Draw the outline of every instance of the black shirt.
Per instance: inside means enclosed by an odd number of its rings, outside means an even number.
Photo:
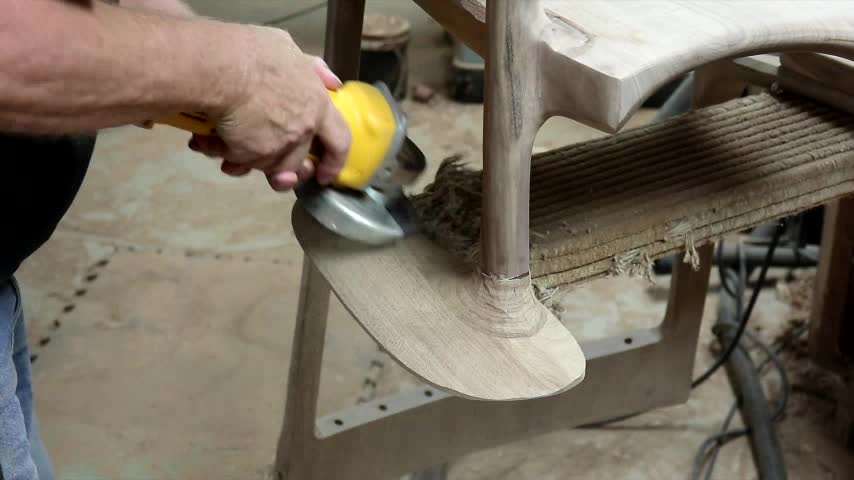
[[[95,135],[43,137],[34,137],[0,133],[0,281],[12,275],[22,262],[45,242],[52,234],[60,220],[70,206],[82,183],[95,145]]]

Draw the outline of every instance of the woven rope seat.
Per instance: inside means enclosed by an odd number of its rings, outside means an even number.
[[[798,96],[761,93],[705,108],[658,123],[533,156],[531,180],[531,272],[535,286],[544,289],[575,284],[610,274],[649,275],[652,259],[687,249],[685,261],[695,261],[694,248],[723,234],[738,231],[772,219],[802,211],[854,191],[854,116]],[[461,261],[476,265],[480,219],[480,173],[450,160],[442,165],[433,183],[414,199],[422,221],[421,231]]]

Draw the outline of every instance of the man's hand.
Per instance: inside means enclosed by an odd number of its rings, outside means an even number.
[[[92,0],[0,0],[0,131],[33,134],[61,134],[88,131],[168,117],[179,112],[205,112],[218,122],[219,137],[196,138],[192,143],[198,151],[224,158],[223,170],[236,175],[255,168],[264,172],[276,190],[286,190],[312,174],[316,166],[318,181],[329,182],[344,164],[350,143],[349,129],[331,101],[326,88],[336,88],[341,84],[323,64],[301,52],[287,33],[277,29],[228,23],[180,14],[182,4],[176,0],[121,0],[134,8],[123,8]],[[312,141],[316,137],[324,150],[318,166],[305,161]]]
[[[308,56],[301,52],[286,32],[277,29],[264,27],[249,27],[253,29],[250,47],[246,49],[250,58],[246,66],[245,80],[232,104],[226,106],[221,114],[217,128],[220,138],[194,136],[190,143],[191,148],[210,156],[223,158],[222,170],[229,175],[243,175],[254,169],[264,171],[272,188],[278,191],[290,190],[300,181],[304,181],[313,175],[315,167],[308,157],[309,149],[315,136],[323,147],[323,155],[317,168],[317,178],[320,183],[328,183],[344,165],[350,142],[349,128],[331,101],[327,89],[337,89],[342,83],[319,58]]]
[[[224,142],[195,135],[190,144],[190,148],[212,156],[223,157],[222,171],[230,175],[241,176],[256,168],[265,173],[272,188],[279,191],[292,189],[298,181],[303,181],[315,175],[315,164],[307,158],[307,149],[316,132],[323,144],[330,143],[332,147],[321,161],[317,172],[318,180],[325,183],[332,179],[343,165],[348,145],[348,131],[323,135],[320,129],[328,130],[343,122],[324,94],[320,101],[306,104],[302,97],[311,99],[317,90],[313,78],[301,79],[312,74],[302,54],[291,54],[276,60],[263,54],[275,55],[276,49],[262,47],[256,51],[262,54],[255,58],[260,64],[250,66],[250,83],[253,79],[257,82],[246,86],[246,97],[241,104],[230,107],[231,114],[223,115],[218,129]],[[191,8],[181,0],[120,0],[121,6],[183,17],[196,16]],[[341,87],[341,82],[320,58],[310,57],[310,68],[329,90]],[[257,36],[260,43],[278,41],[290,52],[298,49],[289,36],[273,29],[258,28]],[[277,75],[280,79],[295,79],[281,89],[280,101],[258,100],[252,92],[259,91],[270,93],[264,86],[274,87]],[[319,124],[310,118],[312,110],[332,110],[321,117]],[[249,138],[255,138],[258,133],[267,138],[258,140],[269,144],[249,145]],[[252,74],[251,69],[264,70],[266,67],[274,76]],[[271,111],[283,101],[290,102],[289,109]],[[287,71],[274,71],[283,64],[282,59],[291,68]],[[254,127],[258,129],[248,138],[247,130]],[[265,118],[267,127],[256,123]],[[276,153],[267,153],[263,148]]]
[[[119,0],[119,6],[152,12],[156,12],[179,17],[193,17],[195,14],[191,7],[181,0]]]

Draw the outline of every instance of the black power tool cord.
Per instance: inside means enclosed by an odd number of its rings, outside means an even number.
[[[741,312],[739,324],[733,338],[713,365],[691,383],[691,389],[696,388],[704,382],[724,364],[738,345],[754,308],[772,262],[773,256],[784,230],[782,224],[778,224],[764,259],[757,282],[752,291],[751,297],[746,308]],[[738,293],[743,293],[744,286],[747,282],[743,257],[740,262],[739,285],[734,293],[738,306],[742,300]],[[718,265],[722,284],[727,282],[720,261]],[[738,248],[742,255],[742,248]],[[733,291],[728,288],[728,292]]]
[[[767,357],[757,368],[757,372],[761,372],[768,363],[772,363],[780,379],[782,394],[772,417],[775,422],[781,419],[788,401],[789,393],[789,382],[782,362],[776,352],[745,327],[757,300],[759,290],[763,286],[773,255],[784,230],[781,224],[777,226],[761,269],[759,278],[754,288],[747,309],[742,314],[743,297],[747,281],[746,267],[742,250],[739,243],[739,272],[737,276],[737,284],[734,288],[729,285],[731,276],[727,275],[720,262],[718,263],[721,284],[724,290],[735,299],[737,316],[740,320],[737,332],[728,347],[715,363],[692,383],[692,388],[700,385],[725,362],[736,348],[744,348],[739,345],[742,335],[747,336]],[[700,446],[695,457],[692,469],[691,480],[699,480],[705,469],[705,480],[710,480],[720,450],[726,443],[750,433],[746,429],[729,430],[729,426],[739,405],[739,398],[731,406],[719,432],[707,438]]]

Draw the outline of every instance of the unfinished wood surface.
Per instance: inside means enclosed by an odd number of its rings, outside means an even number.
[[[584,343],[583,348],[589,359],[588,378],[576,388],[555,396],[515,402],[480,402],[448,395],[426,386],[349,408],[318,420],[317,435],[306,434],[300,439],[307,454],[295,461],[286,480],[368,479],[375,480],[399,479],[401,475],[454,459],[471,452],[557,430],[684,402],[688,399],[696,344],[705,301],[712,255],[711,245],[700,248],[701,271],[693,271],[689,265],[676,265],[668,309],[661,327],[627,332],[623,335]],[[314,342],[299,338],[294,341]]]
[[[826,367],[838,367],[844,364],[847,356],[854,354],[854,345],[851,338],[854,333],[854,255],[854,197],[847,197],[826,205],[819,262],[816,275],[810,319],[809,351],[812,358]]]
[[[347,310],[387,352],[412,373],[443,389],[468,398],[492,400],[527,399],[555,394],[573,387],[584,379],[584,357],[575,339],[547,308],[535,300],[527,280],[517,284],[485,282],[482,276],[453,259],[430,242],[420,237],[407,239],[392,246],[370,249],[339,237],[320,226],[297,204],[293,213],[294,230],[305,253],[317,266]]]
[[[486,58],[483,145],[484,160],[483,179],[483,209],[481,235],[481,268],[484,274],[497,280],[527,277],[529,272],[529,205],[530,165],[533,143],[542,118],[542,107],[534,87],[540,82],[536,61],[528,53],[528,48],[535,41],[527,27],[536,20],[536,2],[519,2],[496,0],[491,4],[487,14],[489,41]]]
[[[813,53],[796,52],[782,55],[782,60],[787,64],[782,66],[781,57],[769,55],[759,55],[737,59],[728,64],[729,68],[722,69],[724,79],[740,78],[756,86],[795,93],[829,105],[854,115],[854,62],[843,58]]]
[[[303,439],[314,437],[317,402],[319,391],[321,365],[323,354],[330,296],[330,289],[328,284],[310,261],[305,258],[303,270],[297,317],[294,331],[284,419],[277,448],[275,468],[281,479],[295,479],[304,477],[290,475],[294,463],[300,463],[312,455],[311,445]]]
[[[762,94],[735,100],[696,111],[657,124],[627,131],[610,137],[535,155],[532,162],[531,215],[531,271],[536,286],[547,287],[573,284],[597,277],[647,266],[650,259],[701,244],[717,236],[810,208],[854,192],[854,121],[851,115],[800,97]],[[478,191],[478,173],[440,170],[436,183],[426,191],[442,193],[434,199],[437,204]],[[455,236],[457,224],[448,230],[435,233],[446,248],[460,248],[458,258],[466,258],[470,249],[477,249],[477,232],[463,232],[472,242],[468,246],[457,237],[449,244],[443,240]],[[469,201],[466,213],[455,212],[461,218],[478,218],[477,202]],[[454,192],[435,188],[442,182],[462,186]]]
[[[742,96],[747,89],[748,83],[746,79],[731,75],[731,61],[723,60],[705,65],[694,71],[692,89],[692,108],[697,109],[719,104]]]
[[[839,57],[809,52],[789,52],[781,55],[780,62],[783,67],[831,88],[847,95],[854,96],[854,61]]]
[[[821,80],[812,78],[811,76],[804,75],[782,65],[778,70],[778,84],[781,89],[793,92],[821,101],[838,109],[854,114],[854,95],[853,95],[831,88]]]
[[[846,0],[810,1],[808,8],[803,2],[758,0],[642,0],[621,2],[600,0],[575,1],[565,0],[541,0],[523,3],[538,4],[536,15],[526,28],[538,40],[525,49],[525,55],[536,59],[543,79],[542,85],[527,87],[539,90],[546,113],[564,115],[605,131],[617,131],[642,102],[659,87],[678,75],[715,60],[760,53],[793,50],[817,51],[851,58],[854,53],[854,2]],[[451,31],[484,56],[486,41],[487,33],[483,13],[487,4],[485,0],[416,0],[426,11],[439,20],[454,15]]]

